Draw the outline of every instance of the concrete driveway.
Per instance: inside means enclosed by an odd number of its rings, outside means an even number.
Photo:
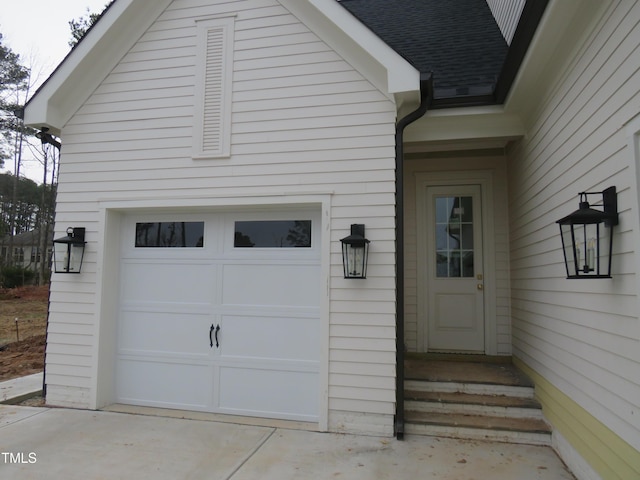
[[[474,441],[461,441],[431,437],[409,436],[402,442],[389,438],[320,433],[269,427],[110,412],[0,405],[0,479],[83,479],[205,479],[260,480],[311,479],[379,479],[500,480],[554,480],[574,478],[550,448]]]

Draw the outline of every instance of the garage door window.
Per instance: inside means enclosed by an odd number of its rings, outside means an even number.
[[[135,248],[158,247],[203,247],[204,233],[204,222],[145,222],[143,223],[136,223],[136,231]]]
[[[234,247],[245,248],[251,247],[260,248],[311,248],[311,220],[274,220],[272,221],[236,221],[235,226]]]

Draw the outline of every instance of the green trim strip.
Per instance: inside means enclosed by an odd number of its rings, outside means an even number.
[[[513,357],[514,364],[531,378],[535,385],[536,397],[542,405],[545,418],[572,446],[603,479],[620,480],[640,479],[640,452],[635,449],[542,376],[518,358]]]

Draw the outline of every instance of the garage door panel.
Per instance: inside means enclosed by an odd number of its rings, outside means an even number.
[[[230,357],[273,359],[285,359],[307,361],[316,361],[319,357],[319,322],[317,317],[244,316],[222,315],[220,335],[220,354],[223,358]]]
[[[302,265],[258,265],[245,264],[241,265],[225,265],[223,272],[223,305],[246,305],[289,306],[319,306],[320,278],[320,270],[318,266]]]
[[[194,315],[175,313],[157,312],[122,311],[119,332],[118,331],[120,353],[153,353],[162,352],[169,355],[178,355],[201,356],[205,358],[210,355],[209,330],[211,322],[210,315]]]
[[[246,210],[182,215],[178,213],[127,215],[122,229],[117,340],[116,379],[116,401],[130,404],[307,421],[318,421],[320,399],[321,311],[320,214],[297,209],[272,211],[258,208],[253,212]],[[202,245],[183,244],[157,245],[152,236],[139,243],[138,224],[155,228],[166,223],[182,223],[185,219],[202,223]],[[311,231],[311,246],[272,245],[262,246],[265,240],[257,233],[293,219]],[[236,223],[240,220],[250,223],[241,225],[243,234],[251,238],[252,246],[236,244]]]
[[[127,263],[123,263],[121,279],[122,297],[123,302],[158,302],[169,303],[173,302],[183,304],[207,302],[212,296],[215,289],[215,266],[210,264],[166,263]]]
[[[150,361],[121,359],[118,363],[118,377],[119,381],[118,402],[125,403],[147,405],[151,406],[197,410],[205,410],[211,405],[212,399],[211,379],[213,375],[211,366],[206,364],[182,363],[165,362],[154,359]]]
[[[305,372],[270,370],[247,368],[221,367],[220,372],[220,392],[219,396],[220,408],[227,413],[311,421],[317,420],[319,406],[318,383],[318,374]]]

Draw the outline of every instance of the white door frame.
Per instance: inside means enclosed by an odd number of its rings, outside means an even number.
[[[493,210],[493,172],[489,170],[472,171],[438,172],[425,172],[416,174],[416,204],[417,245],[426,245],[428,241],[428,226],[426,220],[426,187],[431,186],[464,185],[480,185],[481,189],[482,215],[484,278],[484,315],[485,355],[497,355],[496,289],[495,240],[495,232]],[[419,352],[427,352],[427,295],[423,295],[419,292],[427,292],[428,285],[427,276],[427,251],[423,248],[417,248],[417,347]]]
[[[331,240],[328,234],[332,193],[319,193],[306,195],[278,195],[227,197],[183,197],[172,199],[156,197],[136,199],[114,199],[99,202],[99,219],[98,226],[96,292],[93,358],[91,373],[91,387],[89,395],[89,409],[100,409],[114,403],[116,383],[115,372],[117,339],[116,332],[119,296],[119,290],[112,287],[118,284],[120,272],[120,252],[122,224],[127,215],[140,213],[193,212],[197,211],[210,212],[235,210],[258,211],[262,209],[280,209],[321,208],[321,276],[323,285],[330,285],[330,256]],[[320,393],[318,431],[328,431],[329,401],[328,383],[329,379],[329,288],[323,289],[320,304],[321,341],[319,384]]]

